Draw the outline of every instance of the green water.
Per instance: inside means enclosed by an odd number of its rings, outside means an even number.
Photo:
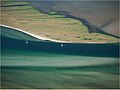
[[[69,55],[61,54],[47,53],[30,51],[26,50],[12,49],[3,49],[2,52],[2,88],[118,88],[118,58],[98,57],[83,56],[77,55]]]
[[[118,63],[119,65],[118,58],[118,44],[79,44],[67,43],[62,46],[64,47],[61,47],[61,43],[57,43],[53,42],[40,40],[38,41],[32,37],[23,33],[6,28],[2,28],[1,43],[2,41],[1,54],[1,88],[7,88],[11,89],[13,88],[18,89],[16,88],[22,89],[26,88],[27,89],[51,89],[49,88],[56,89],[69,89],[73,88],[80,89],[86,88],[84,89],[91,89],[95,88],[99,89],[104,88],[104,89],[113,88],[119,88],[118,85],[119,81],[118,80],[119,73],[118,68],[119,70]],[[25,42],[27,41],[28,43]]]

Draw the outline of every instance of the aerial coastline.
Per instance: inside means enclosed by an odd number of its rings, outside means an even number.
[[[117,10],[116,8],[112,8],[115,4],[117,7],[117,4],[108,2],[103,2],[99,4],[93,1],[89,2],[88,1],[82,2],[70,1],[66,2],[59,2],[55,1],[51,2],[45,0],[43,2],[40,0],[36,2],[35,0],[2,0],[0,3],[1,11],[0,15],[1,15],[0,29],[1,29],[1,83],[1,89],[118,89],[119,87],[119,38],[115,36],[118,29],[114,28],[114,22],[117,20],[109,21],[114,16],[110,17],[108,14]],[[109,7],[110,12],[105,13],[105,11],[100,11],[100,7],[105,8],[102,6]],[[112,30],[112,32],[104,33],[106,29]],[[88,17],[82,19],[81,15]],[[91,11],[94,7],[95,11]],[[99,18],[98,16],[103,16]],[[108,28],[110,25],[110,29]]]
[[[1,5],[5,7],[2,7],[2,20],[1,24],[4,25],[12,27],[23,30],[27,32],[32,34],[33,35],[38,37],[36,38],[42,37],[42,39],[50,40],[53,41],[57,42],[72,43],[111,43],[118,42],[118,38],[117,38],[107,35],[99,33],[90,33],[88,32],[88,28],[81,22],[78,20],[73,19],[71,18],[67,18],[63,16],[65,15],[56,15],[55,11],[47,14],[42,13],[34,8],[27,2],[23,2],[24,3],[23,5],[22,3],[22,2],[9,2],[7,4],[6,2]],[[8,4],[11,7],[7,7]],[[16,4],[20,5],[18,7]],[[15,5],[17,6],[11,6],[14,5]],[[24,4],[26,5],[24,7]],[[12,13],[12,17],[11,15]]]
[[[103,44],[108,42],[76,42],[66,41],[62,41],[48,38],[40,36],[33,34],[21,29],[16,28],[9,26],[0,24],[0,26],[7,27],[5,28],[10,28],[14,30],[16,30],[29,35],[37,39],[44,40],[46,40],[60,43],[103,43]]]

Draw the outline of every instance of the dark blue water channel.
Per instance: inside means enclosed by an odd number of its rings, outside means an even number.
[[[80,44],[76,43],[59,43],[48,41],[28,41],[28,44],[26,44],[26,40],[20,40],[7,37],[3,36],[1,37],[2,39],[2,48],[9,48],[24,49],[29,50],[48,52],[54,53],[69,54],[85,55],[90,56],[95,56],[110,57],[118,57],[119,55],[119,44],[117,43],[96,44],[90,44],[78,43]],[[62,48],[61,45],[61,44],[63,44]]]

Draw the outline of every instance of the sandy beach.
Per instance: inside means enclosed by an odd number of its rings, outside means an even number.
[[[64,43],[108,43],[106,42],[76,42],[72,41],[74,42],[68,41],[64,41],[56,40],[44,37],[36,35],[21,29],[16,28],[9,26],[0,24],[0,26],[7,27],[7,28],[11,28],[11,29],[19,31],[29,35],[35,38],[42,40],[46,40],[55,42]]]
[[[35,38],[42,40],[47,40],[56,42],[60,42],[67,43],[66,41],[62,41],[51,39],[40,36],[38,36],[34,34],[27,32],[27,31],[16,28],[10,26],[4,25],[0,25],[1,26],[8,27],[6,28],[11,28],[11,29],[19,31],[29,35]]]

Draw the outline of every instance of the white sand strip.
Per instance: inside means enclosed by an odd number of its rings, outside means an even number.
[[[7,27],[7,28],[11,28],[11,29],[19,31],[29,35],[35,38],[42,40],[47,40],[55,42],[58,42],[67,43],[67,41],[63,41],[51,39],[39,36],[26,31],[21,29],[16,28],[9,26],[0,24],[0,26]]]
[[[35,38],[42,40],[46,40],[55,42],[64,43],[108,43],[106,42],[76,42],[68,41],[64,41],[56,40],[44,37],[39,36],[26,31],[21,29],[16,28],[9,26],[1,24],[0,25],[0,26],[7,27],[7,28],[11,28],[11,29],[19,31],[29,35]]]

